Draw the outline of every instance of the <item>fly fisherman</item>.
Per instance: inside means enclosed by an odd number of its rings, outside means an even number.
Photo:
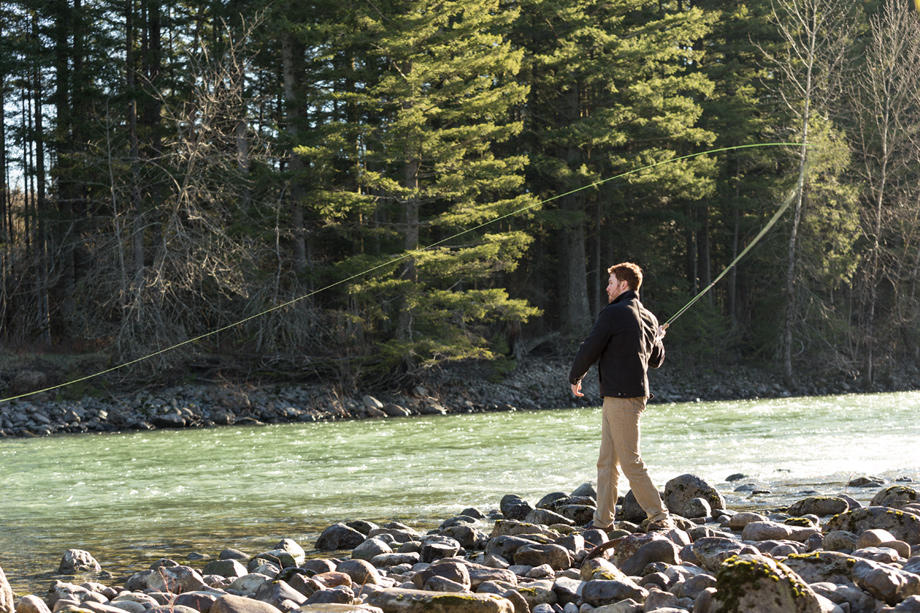
[[[597,362],[603,406],[602,436],[597,467],[597,506],[593,519],[586,527],[608,530],[613,524],[618,491],[618,467],[622,468],[637,501],[648,516],[647,530],[666,530],[674,525],[640,455],[640,417],[650,396],[647,372],[649,366],[656,368],[662,364],[665,352],[662,342],[664,331],[655,316],[641,304],[638,293],[643,279],[641,267],[627,262],[609,267],[609,280],[606,290],[609,304],[600,312],[592,330],[577,352],[569,376],[572,394],[582,398],[582,380],[590,366]]]

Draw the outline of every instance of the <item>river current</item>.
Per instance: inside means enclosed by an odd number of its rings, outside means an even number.
[[[507,493],[518,493],[533,504],[545,493],[570,490],[593,479],[600,427],[600,408],[339,422],[179,430],[0,440],[0,564],[17,593],[45,593],[63,553],[69,548],[88,549],[115,578],[165,556],[184,563],[192,551],[215,557],[226,546],[256,553],[290,536],[309,550],[322,528],[339,520],[399,520],[425,529],[471,505],[488,512]],[[650,405],[643,417],[642,452],[656,485],[682,473],[694,473],[720,489],[732,509],[780,506],[814,492],[829,494],[844,491],[865,503],[875,491],[846,487],[850,478],[866,475],[920,481],[920,392]],[[770,493],[734,491],[740,484]],[[747,476],[730,484],[725,478],[737,472]]]

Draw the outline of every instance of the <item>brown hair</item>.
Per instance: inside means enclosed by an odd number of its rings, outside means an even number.
[[[613,274],[619,281],[626,281],[630,289],[637,292],[641,286],[643,278],[642,269],[636,264],[629,262],[624,262],[612,266],[608,268],[608,273]]]

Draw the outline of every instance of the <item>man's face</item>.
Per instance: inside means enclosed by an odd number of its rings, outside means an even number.
[[[608,284],[606,290],[608,297],[608,302],[613,302],[619,295],[628,290],[628,286],[627,282],[618,280],[615,274],[611,273],[609,277]]]

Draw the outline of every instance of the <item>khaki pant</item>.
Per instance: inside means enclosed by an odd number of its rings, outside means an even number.
[[[640,438],[639,429],[640,417],[646,406],[646,399],[642,397],[626,398],[604,397],[602,437],[597,465],[597,507],[593,521],[596,526],[603,527],[610,526],[614,520],[615,505],[618,497],[618,466],[627,478],[638,503],[652,521],[668,518],[668,513],[657,490],[649,477],[647,469],[640,456],[639,449]]]

